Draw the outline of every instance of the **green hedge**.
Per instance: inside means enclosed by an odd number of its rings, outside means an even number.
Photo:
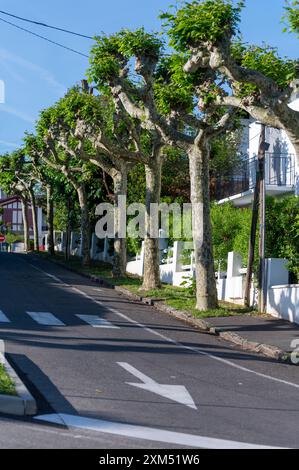
[[[294,196],[289,197],[277,198],[268,197],[266,201],[266,257],[285,258],[289,260],[288,268],[292,274],[294,282],[299,282],[299,198]],[[211,211],[211,215],[213,230],[214,254],[216,261],[221,260],[221,268],[225,270],[226,266],[227,253],[230,251],[238,251],[243,257],[243,262],[245,267],[248,254],[248,247],[250,232],[252,212],[251,208],[236,208],[230,203],[222,205],[213,205]],[[256,262],[257,260],[257,245],[256,247]]]

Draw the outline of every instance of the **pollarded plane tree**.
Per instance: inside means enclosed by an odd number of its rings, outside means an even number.
[[[159,268],[160,259],[158,233],[156,225],[151,214],[150,207],[152,203],[159,203],[160,199],[161,185],[161,172],[163,160],[163,151],[165,144],[160,134],[152,123],[147,120],[141,122],[139,114],[129,112],[126,105],[119,92],[117,80],[122,74],[122,79],[131,90],[138,96],[140,91],[138,85],[134,86],[127,71],[127,67],[129,58],[120,49],[120,35],[114,35],[116,36],[97,38],[96,43],[91,52],[91,66],[88,74],[102,94],[111,93],[115,107],[122,115],[122,120],[128,121],[132,119],[136,122],[134,139],[136,143],[137,151],[142,154],[140,142],[140,132],[139,127],[146,131],[149,141],[147,154],[144,161],[146,178],[145,210],[145,250],[144,269],[142,289],[147,290],[158,288],[161,286]],[[160,40],[148,35],[148,47],[154,57],[158,57],[161,44]]]
[[[66,151],[61,149],[57,143],[57,137],[55,134],[55,124],[57,121],[57,110],[55,105],[41,112],[40,118],[37,124],[36,129],[37,133],[34,141],[31,142],[33,152],[51,169],[62,174],[73,187],[77,193],[81,214],[80,220],[82,260],[83,265],[90,265],[90,222],[87,192],[87,186],[91,173],[91,169],[75,155]]]
[[[215,105],[221,106],[225,105],[235,107],[247,112],[255,119],[268,126],[285,130],[293,144],[299,163],[299,111],[289,106],[293,96],[298,95],[299,88],[298,61],[281,56],[276,48],[264,44],[261,46],[242,43],[239,30],[241,12],[246,2],[242,1],[235,3],[230,0],[197,0],[190,3],[186,2],[183,6],[174,12],[169,12],[162,15],[165,20],[172,47],[179,51],[188,51],[189,57],[185,64],[184,69],[187,73],[194,74],[200,69],[205,68],[216,72],[219,76],[218,86],[210,91]],[[289,31],[298,33],[299,4],[297,0],[287,3],[287,7],[285,19],[289,24]]]
[[[39,238],[38,219],[37,210],[36,193],[38,182],[37,178],[34,174],[32,164],[26,157],[25,149],[21,149],[15,153],[15,176],[19,183],[24,189],[28,196],[31,206],[33,229],[33,234],[34,250],[39,252]]]
[[[36,178],[39,182],[45,189],[46,193],[46,210],[47,232],[47,240],[48,250],[51,256],[55,254],[54,233],[54,212],[53,189],[53,181],[44,165],[42,165],[39,158],[35,154],[33,159],[32,157],[32,165],[34,174]]]
[[[56,170],[54,170],[47,165],[45,163],[40,157],[36,150],[38,147],[37,139],[35,135],[26,132],[24,140],[24,149],[27,157],[31,164],[31,169],[32,173],[43,189],[46,194],[46,216],[48,237],[47,238],[48,250],[51,255],[55,255],[54,230],[54,193],[61,188],[61,173],[58,174]]]
[[[114,217],[114,246],[113,273],[114,277],[124,276],[126,271],[126,227],[120,227],[123,220],[120,210],[120,196],[127,196],[127,177],[128,173],[135,163],[142,162],[146,157],[140,142],[140,136],[137,128],[132,121],[121,119],[112,102],[107,96],[97,96],[87,92],[85,84],[85,90],[81,91],[76,88],[67,93],[56,105],[57,119],[54,126],[49,129],[55,134],[56,144],[64,151],[79,158],[84,162],[89,162],[101,169],[113,179],[113,193],[112,197],[115,206]]]
[[[29,207],[28,181],[24,184],[23,178],[19,178],[20,166],[22,166],[23,158],[23,153],[19,150],[12,153],[1,156],[0,163],[0,183],[1,187],[7,194],[19,196],[21,201],[22,209],[24,244],[24,251],[27,252],[30,250],[29,227],[28,211]]]
[[[205,70],[198,70],[195,76],[190,76],[182,70],[186,59],[183,54],[164,55],[162,42],[156,35],[146,33],[142,28],[134,32],[124,30],[115,35],[98,37],[91,51],[89,76],[98,86],[109,88],[116,103],[121,102],[127,113],[133,118],[139,120],[141,126],[157,136],[158,146],[146,167],[146,182],[147,202],[159,203],[161,180],[161,150],[164,146],[178,146],[188,155],[190,172],[193,231],[197,293],[196,305],[199,311],[217,307],[217,300],[211,232],[209,189],[209,165],[210,143],[212,138],[224,132],[234,123],[231,110],[217,109],[209,110],[209,89],[214,86],[215,74]],[[144,286],[149,289],[155,286],[153,279],[147,278],[147,268],[156,266],[156,276],[159,276],[158,265],[159,261],[157,240],[147,237],[144,244],[150,247],[153,256],[148,258],[151,266],[145,268]],[[148,213],[147,222],[147,233],[153,221]],[[134,63],[134,72],[131,70]]]

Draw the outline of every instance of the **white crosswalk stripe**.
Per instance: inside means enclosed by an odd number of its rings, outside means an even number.
[[[26,311],[26,314],[30,316],[32,320],[40,325],[47,326],[68,326],[50,312],[40,312]],[[74,315],[85,323],[92,327],[97,328],[116,329],[120,329],[120,327],[105,319],[97,315],[78,314]],[[0,312],[0,324],[11,323],[11,321],[1,309]]]
[[[57,318],[52,314],[48,312],[31,312],[27,311],[26,313],[35,321],[39,324],[41,325],[48,326],[66,326],[62,321]]]
[[[79,318],[93,327],[98,328],[106,328],[119,329],[119,327],[113,324],[105,319],[98,317],[100,316],[94,315],[75,315]]]
[[[2,310],[0,310],[0,323],[10,323],[10,321],[6,315],[4,314]]]

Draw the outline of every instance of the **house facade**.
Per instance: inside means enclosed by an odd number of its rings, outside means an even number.
[[[299,195],[299,167],[296,157],[295,150],[286,133],[284,130],[266,127],[266,142],[269,144],[269,148],[265,155],[265,174],[266,194],[270,196],[278,196],[288,194],[292,194]],[[256,173],[258,162],[258,152],[261,129],[261,124],[249,119],[244,124],[243,140],[241,146],[240,152],[243,157],[241,158],[240,165],[230,177],[226,185],[222,185],[221,190],[217,199],[220,205],[230,200],[235,207],[242,207],[249,206],[253,200],[254,190],[256,179]],[[299,112],[299,96],[288,105]]]
[[[19,196],[7,196],[0,188],[0,206],[3,210],[3,214],[0,215],[0,223],[2,231],[3,232],[8,229],[13,233],[23,235],[23,222],[22,207],[21,200]],[[41,247],[44,243],[44,237],[46,229],[45,217],[41,207],[37,207],[37,213],[39,236],[39,244]],[[28,210],[29,234],[30,239],[33,239],[33,222],[31,205],[29,203]]]

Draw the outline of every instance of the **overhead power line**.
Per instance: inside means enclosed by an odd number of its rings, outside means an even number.
[[[36,21],[22,17],[21,17],[7,12],[0,9],[0,13],[10,17],[12,17],[20,20],[26,22],[33,24],[51,29],[57,30],[65,33],[89,39],[93,39],[93,37],[79,33],[62,28],[44,23],[45,22]]]
[[[0,18],[0,22],[1,21],[14,27],[18,29],[26,32],[34,36],[44,40],[50,43],[65,49],[69,51],[88,58],[88,55],[85,54],[74,49],[57,42],[52,40],[48,38],[38,34],[25,28],[19,26],[9,21],[5,20],[2,18]]]

